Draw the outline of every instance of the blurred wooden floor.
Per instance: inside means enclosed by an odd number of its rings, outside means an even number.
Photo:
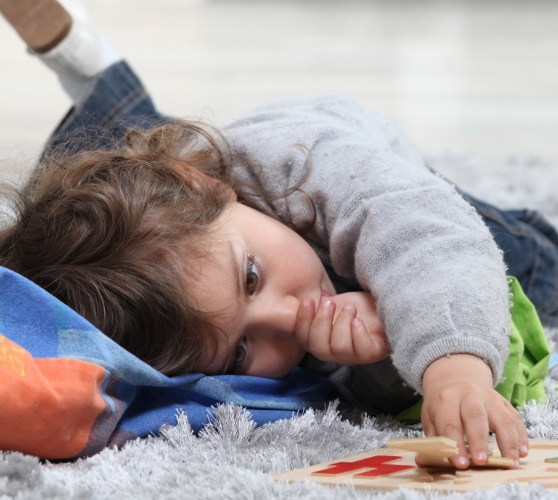
[[[423,151],[430,153],[473,151],[491,158],[512,155],[558,156],[558,2],[551,0],[212,0],[89,0],[91,10],[119,51],[135,66],[163,112],[184,117],[201,115],[217,123],[235,116],[262,101],[283,94],[342,91],[397,119]],[[15,176],[28,168],[44,140],[70,104],[59,87],[55,76],[29,55],[7,23],[0,18],[0,169]]]

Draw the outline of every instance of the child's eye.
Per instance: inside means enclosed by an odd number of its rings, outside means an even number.
[[[249,295],[253,293],[256,289],[260,280],[260,274],[258,269],[254,262],[253,257],[249,256],[248,261],[246,277],[246,290]]]
[[[233,367],[238,367],[238,365],[242,364],[246,358],[247,356],[247,349],[244,340],[241,340],[237,346],[235,350],[235,352],[233,360]]]

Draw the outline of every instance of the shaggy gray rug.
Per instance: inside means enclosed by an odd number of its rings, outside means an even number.
[[[391,438],[421,435],[419,429],[403,428],[389,418],[365,418],[358,426],[341,420],[333,403],[325,412],[308,411],[291,419],[256,428],[248,413],[235,405],[223,405],[217,408],[216,416],[196,438],[192,433],[185,415],[177,415],[177,425],[163,427],[161,436],[128,443],[120,450],[108,450],[88,459],[66,464],[40,464],[36,458],[15,453],[0,454],[0,499],[111,499],[115,498],[160,499],[192,498],[197,499],[269,499],[302,498],[321,500],[346,499],[413,500],[437,495],[402,489],[387,493],[355,491],[346,487],[331,488],[311,483],[290,484],[273,480],[271,475],[381,447]],[[491,162],[472,156],[430,157],[429,164],[475,196],[506,208],[538,208],[558,225],[558,200],[554,192],[558,179],[558,161],[523,158]],[[547,405],[528,404],[521,410],[531,437],[558,439],[558,398],[552,395]],[[514,485],[506,485],[491,490],[449,495],[450,499],[558,499],[558,495],[536,484],[525,491]]]
[[[69,464],[40,464],[36,458],[15,453],[6,453],[0,459],[0,499],[106,499],[123,498],[146,499],[273,499],[302,498],[320,500],[346,499],[417,500],[431,495],[404,489],[386,493],[356,491],[346,487],[332,488],[308,482],[293,483],[277,482],[271,478],[274,474],[362,452],[383,446],[389,438],[421,435],[418,430],[402,429],[390,419],[365,418],[359,426],[340,420],[333,403],[325,412],[309,411],[294,418],[256,428],[247,411],[233,405],[223,405],[217,408],[215,419],[195,438],[184,414],[177,416],[177,425],[164,427],[161,437],[134,441],[127,444],[119,451],[107,449],[94,457]],[[558,400],[554,399],[547,406],[528,405],[521,410],[529,428],[531,437],[558,438]],[[524,491],[514,485],[506,485],[488,491],[449,495],[453,499],[527,499],[558,498],[557,494],[535,485]]]

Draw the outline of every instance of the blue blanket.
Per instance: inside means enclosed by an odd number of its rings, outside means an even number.
[[[291,418],[292,414],[309,408],[323,408],[326,402],[339,397],[329,381],[300,367],[283,379],[277,380],[235,375],[207,376],[198,373],[172,378],[164,376],[122,348],[80,316],[51,295],[25,278],[5,268],[0,268],[0,386],[2,405],[0,411],[0,449],[20,451],[51,459],[75,458],[93,454],[107,446],[121,445],[127,440],[157,433],[162,424],[175,424],[177,410],[184,410],[195,433],[207,422],[213,405],[228,402],[247,407],[258,425],[284,418]]]

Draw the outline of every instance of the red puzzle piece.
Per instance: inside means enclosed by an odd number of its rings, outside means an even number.
[[[323,469],[312,473],[314,475],[321,475],[334,476],[348,473],[363,469],[373,469],[353,475],[355,477],[376,477],[393,474],[404,470],[416,468],[413,466],[388,464],[403,457],[397,456],[382,456],[380,455],[352,462],[336,462],[329,465],[327,469]]]

